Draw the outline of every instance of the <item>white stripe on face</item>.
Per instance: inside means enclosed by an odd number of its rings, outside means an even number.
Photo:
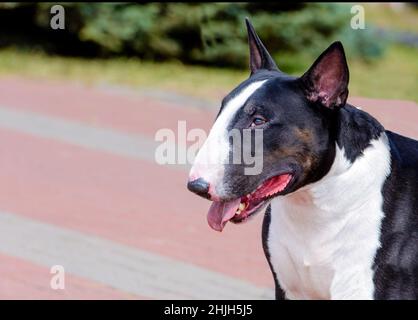
[[[202,147],[199,151],[196,157],[189,176],[189,182],[199,178],[202,178],[210,184],[210,192],[213,197],[212,199],[216,199],[216,195],[214,193],[215,187],[218,191],[222,189],[221,183],[224,173],[224,164],[226,164],[228,160],[230,148],[228,132],[227,128],[237,112],[244,104],[251,95],[264,84],[268,80],[263,80],[252,83],[245,88],[225,105],[221,113],[215,122],[211,130],[207,139]]]

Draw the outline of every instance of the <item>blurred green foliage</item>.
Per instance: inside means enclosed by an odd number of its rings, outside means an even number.
[[[278,3],[150,3],[146,4],[128,3],[63,3],[66,10],[66,33],[82,43],[93,44],[97,55],[103,57],[118,55],[137,56],[143,59],[158,61],[165,60],[178,60],[185,63],[234,67],[246,67],[248,63],[248,51],[244,17],[249,16],[263,41],[274,56],[279,55],[278,64],[284,70],[290,72],[300,69],[306,60],[311,60],[335,40],[341,40],[351,58],[358,58],[369,60],[382,55],[384,48],[384,41],[374,41],[374,30],[369,26],[364,30],[354,30],[349,27],[352,16],[350,12],[351,5],[345,4],[315,3]],[[9,5],[7,9],[4,4],[0,5],[0,10],[13,10],[21,6],[33,6],[33,21],[37,27],[51,33],[49,25],[51,15],[49,11],[52,4],[45,3]]]

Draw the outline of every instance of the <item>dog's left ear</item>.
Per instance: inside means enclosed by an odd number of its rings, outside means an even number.
[[[327,108],[334,109],[344,106],[347,100],[348,92],[349,72],[343,47],[341,42],[337,41],[330,45],[317,59],[310,68],[300,79],[307,98],[311,101],[320,103]]]
[[[246,26],[247,26],[248,38],[250,53],[250,63],[251,75],[261,69],[272,70],[278,70],[277,66],[269,53],[263,44],[255,31],[255,30],[248,18],[245,18]]]

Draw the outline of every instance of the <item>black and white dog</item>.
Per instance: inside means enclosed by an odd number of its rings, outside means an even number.
[[[265,211],[263,227],[263,247],[275,280],[276,299],[418,299],[418,142],[384,129],[380,123],[367,113],[347,104],[349,73],[342,44],[338,41],[326,49],[303,76],[298,78],[287,75],[279,70],[247,19],[250,54],[251,76],[224,98],[220,111],[205,143],[198,153],[190,173],[188,189],[213,201],[208,214],[208,221],[211,227],[220,232],[228,221],[239,223],[258,212]],[[227,133],[232,129],[244,130],[263,129],[263,171],[257,175],[245,175],[242,165],[219,161],[220,165],[207,165],[204,159],[209,153],[220,161],[230,156],[233,148]],[[218,146],[209,151],[209,144]]]

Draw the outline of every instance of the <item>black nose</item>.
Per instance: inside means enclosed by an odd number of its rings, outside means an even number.
[[[188,182],[187,187],[188,189],[198,195],[208,199],[210,198],[209,189],[209,183],[202,179],[203,178],[198,178],[198,179],[191,181]]]

